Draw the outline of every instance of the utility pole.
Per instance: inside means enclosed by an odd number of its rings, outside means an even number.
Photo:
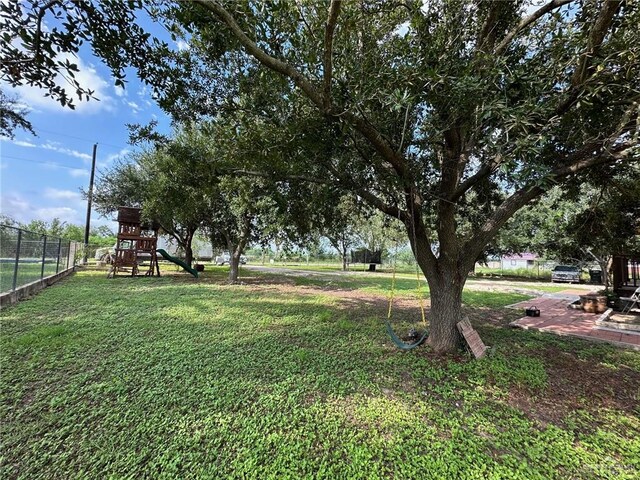
[[[97,142],[93,147],[92,163],[88,195],[87,208],[85,230],[84,241],[84,245],[83,264],[87,265],[88,259],[88,249],[90,226],[93,190],[95,170],[97,149]]]

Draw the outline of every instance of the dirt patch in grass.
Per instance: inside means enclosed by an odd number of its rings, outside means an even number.
[[[573,352],[554,346],[533,353],[544,362],[548,377],[548,386],[535,395],[528,388],[515,386],[511,387],[508,394],[507,403],[543,425],[552,424],[561,426],[572,411],[583,410],[594,413],[603,408],[617,409],[632,414],[637,414],[640,400],[640,373],[629,368],[621,367],[616,370],[597,364],[592,360],[582,360]],[[388,296],[359,290],[347,289],[331,283],[321,286],[297,285],[294,278],[285,276],[241,276],[240,287],[257,294],[280,296],[298,296],[311,297],[319,295],[336,299],[334,307],[354,318],[373,317],[386,318],[388,306]],[[520,316],[520,312],[502,308],[466,307],[462,310],[483,336],[491,329],[507,328],[509,323]],[[419,302],[417,298],[406,296],[393,299],[393,321],[400,325],[398,333],[402,336],[406,329],[402,326],[414,324],[421,329]],[[462,353],[445,356],[435,354],[430,348],[420,348],[415,353],[432,364],[444,367],[449,362],[468,362],[468,356]],[[227,276],[216,273],[202,278],[196,282],[227,286]],[[162,272],[166,276],[171,276],[173,281],[190,283],[196,280],[181,273]],[[424,303],[428,319],[429,299],[423,298]]]
[[[468,316],[472,324],[476,328],[485,326],[498,327],[506,327],[513,321],[521,317],[522,313],[520,311],[505,308],[501,309],[495,309],[475,307],[473,308],[463,308],[464,315]]]
[[[509,395],[509,404],[525,412],[544,425],[552,423],[560,426],[570,413],[577,410],[584,410],[594,414],[603,409],[621,410],[632,415],[640,413],[640,373],[624,366],[614,369],[577,358],[575,354],[553,347],[540,352],[545,361],[545,366],[548,376],[548,385],[542,394],[534,396],[525,389],[513,388]]]

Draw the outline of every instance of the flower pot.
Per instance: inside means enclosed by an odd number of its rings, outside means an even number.
[[[607,297],[602,295],[581,295],[580,298],[581,304],[584,311],[590,313],[602,313],[606,311],[607,307]]]

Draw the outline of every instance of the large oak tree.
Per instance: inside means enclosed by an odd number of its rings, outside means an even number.
[[[224,67],[229,57],[207,55],[206,47],[223,45],[228,56],[244,50],[247,69],[253,68],[285,77],[311,108],[298,110],[302,116],[321,117],[327,124],[338,126],[353,154],[347,163],[334,156],[313,161],[325,173],[321,177],[345,186],[382,211],[403,221],[419,264],[431,288],[431,345],[440,352],[457,348],[460,340],[455,326],[461,317],[461,294],[469,271],[487,244],[513,214],[556,184],[599,165],[611,165],[611,171],[638,157],[638,119],[640,44],[636,26],[640,20],[638,5],[631,2],[554,0],[526,11],[520,2],[451,1],[443,2],[385,2],[275,3],[196,0],[179,19],[192,37],[193,51],[212,72]],[[469,205],[484,205],[485,216],[468,221]],[[499,197],[491,194],[498,190],[506,194]]]
[[[161,104],[176,116],[185,114],[211,116],[232,108],[274,119],[274,112],[235,102],[245,91],[262,100],[270,96],[276,108],[286,112],[286,123],[279,124],[274,136],[299,146],[300,136],[314,137],[308,126],[318,124],[316,140],[326,138],[326,150],[308,141],[309,155],[301,155],[299,149],[284,150],[292,159],[277,165],[278,174],[304,175],[312,182],[329,182],[355,193],[363,200],[404,223],[415,256],[431,287],[431,344],[438,352],[456,349],[461,341],[455,327],[461,316],[461,291],[476,259],[509,218],[554,185],[577,178],[592,167],[609,176],[638,158],[638,102],[640,98],[640,7],[637,2],[617,0],[553,0],[533,6],[529,2],[468,0],[398,1],[267,2],[244,0],[196,0],[156,4],[150,13],[192,46],[178,56],[131,25],[129,13],[139,2],[129,2],[117,12],[113,2],[101,2],[101,7],[87,14],[82,2],[45,4],[51,10],[76,9],[74,29],[93,41],[94,48],[118,74],[126,63],[137,66],[141,75],[157,87]],[[24,79],[38,83],[37,63],[52,36],[38,27],[44,11],[38,8],[18,15],[23,42],[35,55],[12,52],[29,65]],[[21,83],[20,76],[3,67],[13,84]],[[157,73],[175,67],[182,73],[167,77]],[[61,37],[53,40],[72,50],[77,47]],[[110,24],[126,27],[119,31],[103,27]]]

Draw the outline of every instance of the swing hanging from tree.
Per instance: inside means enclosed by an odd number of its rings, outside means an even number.
[[[392,310],[395,291],[398,245],[396,240],[391,288],[388,307],[387,316],[384,321],[387,333],[392,341],[399,349],[407,351],[415,348],[422,344],[428,336],[427,322],[424,305],[424,300],[421,291],[421,281],[419,267],[416,258],[416,295],[419,302],[421,314],[421,321],[424,327],[424,332],[420,336],[414,327],[411,331],[417,333],[413,337],[418,339],[410,343],[402,340],[395,332],[391,323],[392,315]],[[412,224],[413,242],[414,248],[417,248],[414,218],[412,211]],[[411,205],[413,208],[413,201]]]

